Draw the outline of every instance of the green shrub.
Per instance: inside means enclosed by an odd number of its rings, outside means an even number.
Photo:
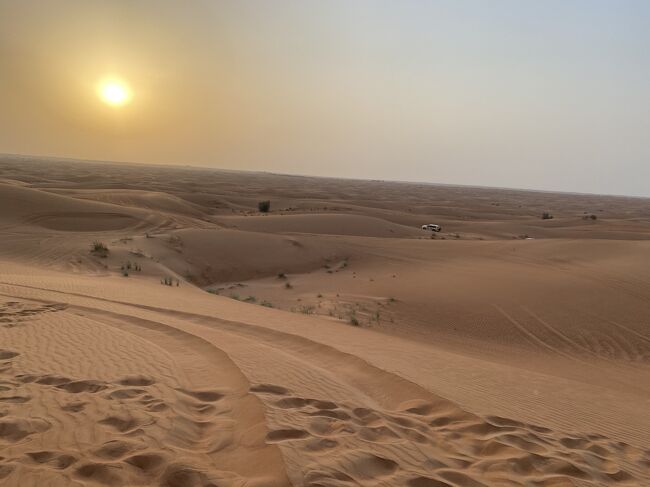
[[[270,211],[270,207],[271,203],[270,200],[266,200],[258,202],[258,208],[260,212],[266,213]]]
[[[91,252],[101,257],[106,257],[109,251],[108,247],[102,242],[98,241],[94,241],[91,246]]]

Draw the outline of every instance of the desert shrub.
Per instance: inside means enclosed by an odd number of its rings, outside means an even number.
[[[266,307],[273,308],[273,304],[268,301],[265,300],[260,303],[260,305]]]
[[[292,289],[293,287],[293,285],[291,283],[287,282],[285,284],[285,288],[288,289]]]
[[[278,278],[279,279],[286,279],[287,277],[285,273],[284,272],[280,272],[280,274],[279,272],[277,276]]]
[[[174,286],[178,287],[180,286],[180,282],[178,279],[174,279],[170,277],[163,277],[165,278],[161,279],[161,284],[169,286]]]
[[[96,254],[102,257],[106,257],[109,251],[108,247],[102,242],[98,241],[94,241],[91,246],[91,252]]]
[[[258,202],[258,208],[260,212],[266,213],[270,211],[270,207],[271,203],[270,200],[266,200]]]
[[[258,299],[254,296],[249,296],[243,300],[246,302],[253,303],[255,303],[257,300]]]
[[[304,306],[300,306],[299,311],[304,314],[313,314],[315,310],[315,307],[312,305],[302,305]]]
[[[543,220],[553,219],[553,215],[549,212],[543,212],[542,217]]]

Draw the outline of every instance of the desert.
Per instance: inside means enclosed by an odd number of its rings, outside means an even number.
[[[650,486],[650,259],[650,199],[402,182],[290,176],[282,174],[6,155],[0,157],[0,480],[2,486],[159,486],[163,487],[380,486],[437,487],[518,486]],[[440,233],[420,229],[428,223],[441,225]],[[259,211],[261,201],[270,201],[269,212]]]

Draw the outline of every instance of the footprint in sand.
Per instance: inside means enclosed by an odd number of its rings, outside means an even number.
[[[144,376],[129,376],[122,379],[116,382],[120,385],[132,387],[140,387],[149,386],[155,384],[155,380],[151,378]]]
[[[124,462],[138,470],[142,474],[150,476],[159,474],[165,466],[166,462],[166,459],[163,455],[154,453],[144,453],[131,456],[125,459]]]
[[[95,393],[105,390],[108,386],[104,382],[90,379],[82,380],[76,380],[61,376],[47,375],[40,376],[28,374],[22,374],[15,377],[20,383],[34,383],[47,386],[52,386],[69,393],[76,394],[84,392]]]
[[[107,398],[112,400],[116,399],[119,400],[134,399],[147,393],[147,391],[143,389],[135,388],[129,388],[127,389],[118,389],[111,392],[107,394]]]
[[[145,397],[140,400],[139,399],[139,403],[143,405],[145,410],[152,412],[162,412],[171,408],[163,401],[159,399],[154,398],[150,396],[149,397]]]
[[[17,352],[5,350],[0,350],[0,360],[8,360],[16,357],[21,354]]]
[[[75,476],[81,480],[86,480],[106,485],[113,486],[123,485],[123,478],[121,473],[122,467],[118,465],[114,465],[99,463],[87,463],[80,466],[75,470]]]
[[[2,327],[11,328],[19,326],[24,326],[24,322],[34,319],[33,317],[40,314],[61,311],[67,309],[68,305],[63,303],[57,303],[42,305],[28,303],[8,302],[0,306],[0,323],[5,323]]]
[[[56,387],[70,393],[74,394],[84,392],[95,393],[103,390],[107,388],[107,385],[99,381],[93,380],[77,380],[65,384],[61,384]]]
[[[9,464],[0,464],[0,480],[2,480],[6,478],[10,475],[12,474],[15,469],[15,465]]]
[[[167,467],[164,472],[160,481],[160,487],[209,487],[219,485],[216,480],[212,480],[204,473],[200,470],[190,466],[179,464],[172,464]]]
[[[68,412],[77,413],[83,411],[87,403],[83,402],[73,402],[65,404],[61,408],[62,410]]]
[[[1,440],[11,443],[16,443],[31,435],[44,432],[50,428],[50,424],[44,420],[36,418],[25,419],[23,418],[16,418],[8,416],[5,416],[0,419],[0,440]]]
[[[195,391],[184,389],[178,388],[177,391],[185,395],[204,402],[214,402],[219,400],[225,396],[223,394],[215,391]]]
[[[132,432],[144,424],[145,421],[134,418],[135,417],[124,415],[126,416],[109,416],[99,421],[99,423],[107,426],[121,433],[127,433]]]
[[[38,451],[34,452],[28,452],[26,455],[33,463],[41,465],[47,465],[48,467],[60,470],[66,469],[77,461],[77,457],[72,455],[58,452],[46,451]]]
[[[146,447],[145,446],[136,442],[121,440],[112,440],[105,443],[99,448],[92,452],[96,457],[110,461],[118,460],[126,456],[134,453]]]
[[[282,429],[278,430],[270,431],[266,436],[267,443],[276,443],[284,441],[291,440],[303,439],[309,436],[309,433],[303,430],[293,429]]]
[[[21,404],[25,403],[31,400],[31,396],[10,396],[8,397],[0,397],[0,403]]]
[[[452,484],[439,480],[427,477],[416,477],[407,481],[407,486],[410,487],[453,487]]]
[[[281,395],[285,395],[290,392],[285,388],[280,386],[268,384],[257,384],[249,388],[251,392],[267,394]]]

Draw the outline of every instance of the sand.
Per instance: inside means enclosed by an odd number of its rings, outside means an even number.
[[[1,156],[0,167],[0,486],[161,486],[168,487],[365,486],[452,487],[491,486],[650,486],[650,199],[371,181],[357,181],[198,169]],[[443,232],[433,234],[419,229],[423,223],[440,223]],[[256,202],[271,199],[271,213],[259,214]],[[109,251],[91,251],[92,242],[103,242]],[[546,210],[555,218],[541,220]]]

